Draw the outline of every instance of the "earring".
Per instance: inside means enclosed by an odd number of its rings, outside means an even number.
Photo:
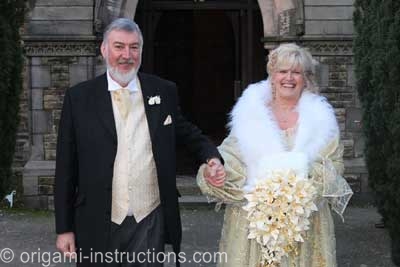
[[[272,99],[275,100],[276,98],[276,88],[274,83],[271,84],[272,92]]]

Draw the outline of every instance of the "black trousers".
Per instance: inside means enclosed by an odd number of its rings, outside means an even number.
[[[164,220],[161,206],[159,206],[148,215],[148,216],[138,223],[133,216],[127,216],[120,225],[112,223],[109,251],[113,253],[113,262],[106,266],[119,267],[161,267],[163,266],[164,240]]]

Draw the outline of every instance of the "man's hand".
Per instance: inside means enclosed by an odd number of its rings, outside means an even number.
[[[75,258],[76,254],[75,237],[74,233],[72,232],[69,232],[65,233],[57,235],[57,239],[56,244],[57,249],[62,252],[67,256],[73,258]]]
[[[221,187],[224,185],[226,173],[225,174],[225,169],[221,162],[218,158],[213,158],[209,160],[208,160],[207,164],[204,170],[203,176],[204,176],[206,181],[212,185],[216,187]]]

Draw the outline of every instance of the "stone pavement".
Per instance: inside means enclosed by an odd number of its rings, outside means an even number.
[[[2,210],[0,214],[0,266],[11,267],[38,266],[57,266],[66,267],[75,265],[66,263],[62,264],[49,262],[49,255],[55,255],[55,247],[54,220],[52,212],[10,211]],[[338,267],[394,267],[390,259],[390,242],[385,229],[376,229],[373,224],[381,218],[373,207],[363,207],[349,206],[345,214],[345,220],[343,224],[339,217],[335,215]],[[183,237],[182,251],[186,253],[185,258],[193,262],[181,264],[183,267],[206,266],[215,266],[212,253],[216,252],[218,247],[218,240],[223,218],[223,211],[215,212],[211,205],[193,206],[185,205],[182,209]],[[5,257],[9,256],[5,248],[11,249],[15,257],[11,263],[4,263]],[[201,259],[199,254],[195,252],[202,252],[204,258],[203,262],[194,263]],[[170,267],[174,265],[169,263],[164,266]],[[35,256],[32,264],[31,255]]]

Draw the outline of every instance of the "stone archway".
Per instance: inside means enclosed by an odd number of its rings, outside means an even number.
[[[303,0],[257,0],[262,14],[264,33],[264,37],[285,36],[293,36],[302,35],[304,32],[304,4]],[[95,12],[95,23],[97,32],[101,32],[105,24],[106,25],[112,20],[118,17],[125,17],[134,18],[139,0],[102,0],[96,1]]]

